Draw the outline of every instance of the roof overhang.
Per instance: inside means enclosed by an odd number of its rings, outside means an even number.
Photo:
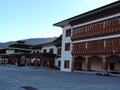
[[[23,50],[27,51],[31,51],[31,49],[19,48],[9,47],[5,49],[8,50],[22,50],[25,51]]]
[[[113,3],[112,3],[102,7],[96,9],[82,14],[78,15],[68,19],[61,21],[57,23],[53,24],[53,26],[64,27],[66,25],[70,24],[70,22],[80,19],[84,18],[88,16],[102,11],[115,7],[119,6],[120,8],[120,1],[118,1]]]

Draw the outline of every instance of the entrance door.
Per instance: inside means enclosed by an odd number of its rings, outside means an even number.
[[[77,64],[76,62],[77,70],[81,70],[82,65],[81,62],[77,62]]]
[[[110,70],[114,70],[115,68],[115,64],[114,63],[110,63],[109,66],[110,66]]]

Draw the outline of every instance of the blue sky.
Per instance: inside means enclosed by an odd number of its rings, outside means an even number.
[[[113,2],[119,0],[0,0],[0,42],[4,42],[11,41],[19,40],[31,38],[52,37],[61,35],[62,31],[62,29],[58,27],[54,27],[53,24],[58,22],[72,17],[80,14],[97,8]]]

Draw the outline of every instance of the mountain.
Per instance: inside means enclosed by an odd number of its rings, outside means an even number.
[[[50,42],[54,41],[57,37],[53,37],[49,38],[35,38],[25,39],[21,41],[25,41],[26,44],[33,45],[41,44]],[[9,41],[11,42],[0,43],[0,48],[5,48],[9,46],[11,44],[16,43],[16,41]]]
[[[58,37],[54,37],[50,38],[34,38],[23,40],[27,43],[25,44],[35,45],[45,43],[51,42],[57,38]]]

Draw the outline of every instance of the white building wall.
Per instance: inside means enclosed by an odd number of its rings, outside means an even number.
[[[65,43],[71,43],[70,47],[71,45],[72,48],[71,37],[66,37],[66,30],[71,28],[71,26],[70,25],[66,25],[63,29],[62,42],[62,51],[61,58],[62,56],[61,61],[61,71],[66,71],[71,72],[72,70],[72,59],[71,50],[73,49],[70,48],[70,51],[65,51]],[[69,60],[70,62],[69,68],[64,68],[64,62],[65,60]]]
[[[57,50],[58,48],[54,45],[47,45],[49,46],[46,45],[41,48],[43,49],[34,49],[30,52],[33,53],[33,52],[36,53],[39,51],[39,53],[43,53],[43,52],[45,48],[47,52],[50,52],[50,49],[53,49],[53,54],[57,54]],[[58,66],[58,61],[61,61],[61,57],[59,58],[56,57],[55,60],[55,66],[59,67]],[[34,62],[34,57],[33,60]],[[60,46],[59,48],[61,48]]]
[[[6,54],[14,54],[15,52],[15,50],[6,50]]]
[[[41,51],[43,52],[44,48],[45,50],[46,48],[47,52],[50,52],[50,49],[53,49],[53,53],[56,54],[57,54],[57,50],[56,46],[52,45],[47,45],[49,46],[43,46]]]
[[[57,54],[57,50],[58,48],[54,45],[50,45],[46,46],[43,46],[41,51],[43,52],[44,48],[45,49],[48,51],[46,52],[50,52],[50,49],[53,49],[53,54]],[[58,61],[61,61],[61,57],[59,58],[55,58],[55,66],[58,67]]]

